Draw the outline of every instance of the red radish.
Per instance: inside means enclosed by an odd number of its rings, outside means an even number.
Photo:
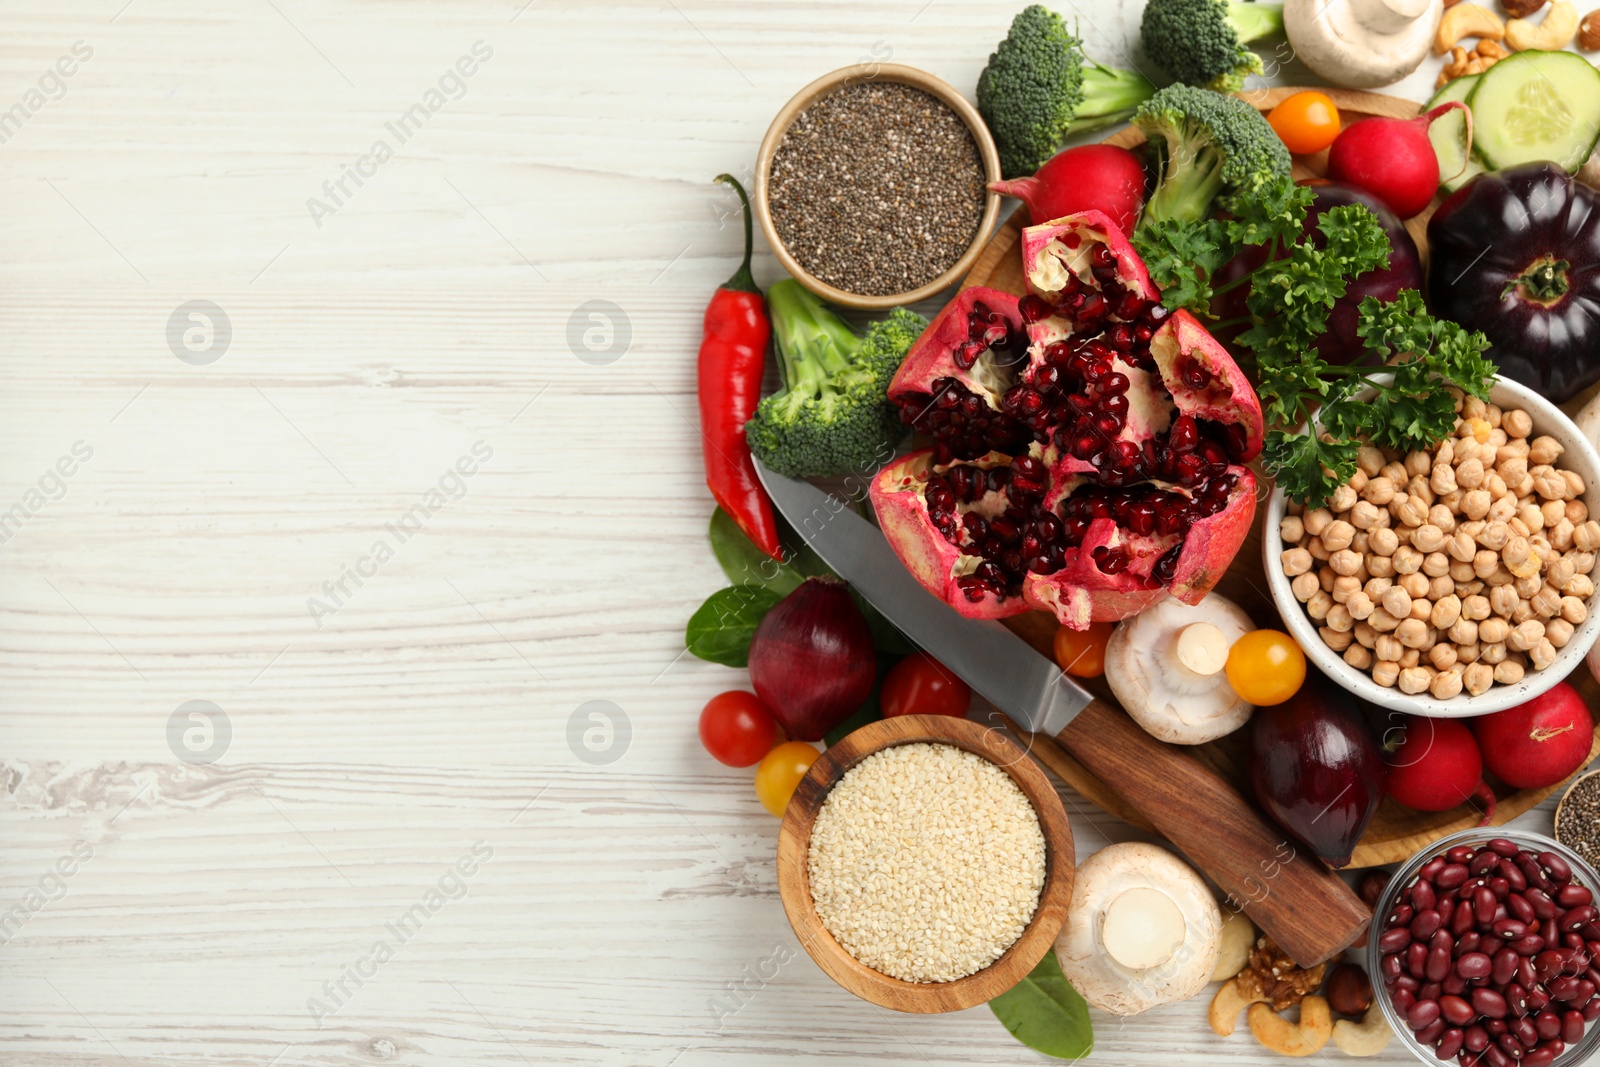
[[[1427,132],[1431,123],[1449,110],[1461,109],[1465,116],[1468,159],[1472,141],[1472,115],[1464,102],[1450,101],[1408,121],[1376,116],[1357,121],[1342,131],[1329,149],[1328,178],[1360,187],[1378,197],[1403,220],[1417,215],[1431,202],[1440,182],[1438,159]]]
[[[1587,763],[1594,736],[1594,719],[1579,693],[1565,681],[1524,704],[1473,720],[1472,728],[1490,771],[1509,785],[1522,790],[1554,785]]]
[[[1487,809],[1479,825],[1488,825],[1495,811],[1496,796],[1482,780],[1483,758],[1470,730],[1456,720],[1404,716],[1402,726],[1403,737],[1388,759],[1388,794],[1402,805],[1416,810],[1432,812],[1449,810],[1474,798]]]
[[[1130,233],[1143,203],[1146,178],[1138,157],[1125,149],[1111,145],[1095,144],[1065,149],[1044,163],[1034,176],[992,183],[988,189],[1021,199],[1027,206],[1031,220],[1037,225],[1088,210],[1098,210],[1116,222],[1124,234]]]

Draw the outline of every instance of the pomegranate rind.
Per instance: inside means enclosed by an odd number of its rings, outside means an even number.
[[[1246,447],[1242,452],[1229,456],[1236,462],[1243,463],[1255,458],[1262,449],[1265,425],[1260,401],[1249,381],[1228,352],[1188,311],[1180,309],[1157,332],[1150,342],[1150,352],[1178,409],[1193,416],[1224,424],[1238,424],[1246,430]],[[1182,367],[1187,360],[1193,360],[1210,372],[1211,380],[1199,390],[1186,385],[1181,376]]]
[[[1003,382],[994,373],[994,364],[982,357],[969,369],[960,369],[953,357],[954,349],[969,338],[969,317],[975,303],[982,302],[992,311],[1001,313],[1022,333],[1022,325],[1016,295],[983,286],[973,286],[961,291],[933,320],[908,350],[887,391],[888,398],[895,401],[934,392],[934,382],[947,378],[955,379],[975,394],[986,397],[991,407],[998,410],[1001,395],[1015,376],[1009,374]]]
[[[1021,248],[1024,274],[1029,291],[1047,298],[1061,291],[1062,269],[1071,269],[1082,283],[1097,287],[1087,265],[1093,244],[1105,244],[1117,261],[1117,280],[1126,289],[1149,301],[1159,300],[1159,293],[1137,252],[1115,224],[1102,212],[1091,210],[1023,228]],[[1077,237],[1077,248],[1070,248],[1069,234]]]
[[[972,601],[956,582],[983,561],[981,557],[966,554],[939,531],[928,512],[924,493],[930,472],[934,470],[934,451],[929,448],[909,454],[880,470],[869,487],[869,496],[884,536],[904,566],[924,586],[965,617],[998,619],[1031,610],[1023,596],[999,596],[987,591],[979,601]],[[1008,463],[1010,458],[1001,453],[992,453],[977,464]]]

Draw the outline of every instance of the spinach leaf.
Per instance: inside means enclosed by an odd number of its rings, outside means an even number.
[[[775,561],[754,544],[732,519],[719,507],[714,512],[709,525],[709,540],[714,555],[730,581],[736,585],[751,583],[767,587],[783,597],[797,588],[808,574],[797,567],[795,555],[787,552],[788,562]]]
[[[1054,951],[1050,951],[1022,982],[989,1002],[992,1011],[1012,1035],[1030,1048],[1055,1058],[1074,1059],[1086,1057],[1093,1051],[1093,1033],[1086,1003],[1064,976]]]
[[[757,626],[766,613],[782,599],[782,595],[758,583],[744,583],[714,592],[690,618],[686,627],[685,642],[688,650],[699,658],[732,667],[747,667],[749,648]]]

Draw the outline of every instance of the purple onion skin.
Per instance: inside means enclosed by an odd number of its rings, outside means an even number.
[[[792,740],[817,741],[870,697],[876,670],[876,655],[867,624],[844,583],[832,578],[812,577],[766,613],[757,628],[750,647],[749,670],[754,689]]]
[[[1300,691],[1283,704],[1256,709],[1251,726],[1251,782],[1257,802],[1277,822],[1332,867],[1348,866],[1355,846],[1381,804],[1385,794],[1385,768],[1377,745],[1352,696],[1312,670]]]

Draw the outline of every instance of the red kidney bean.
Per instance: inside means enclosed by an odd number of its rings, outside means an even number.
[[[1553,1049],[1545,1048],[1534,1048],[1523,1056],[1520,1062],[1523,1067],[1548,1067],[1555,1059],[1557,1054]]]
[[[1405,1016],[1409,1010],[1416,1002],[1416,997],[1412,991],[1401,989],[1391,994],[1391,1004],[1399,1015]]]
[[[1531,887],[1522,894],[1527,903],[1533,908],[1535,916],[1542,921],[1555,918],[1561,910],[1553,899],[1541,889],[1535,887]]]
[[[1537,887],[1548,893],[1554,893],[1555,889],[1554,885],[1541,868],[1534,858],[1528,855],[1520,855],[1515,861],[1518,867],[1522,871],[1531,887]]]
[[[1457,937],[1454,953],[1458,958],[1467,954],[1479,951],[1482,940],[1481,935],[1474,929]]]
[[[1600,920],[1587,925],[1578,932],[1584,937],[1586,941],[1600,943]],[[1596,950],[1595,954],[1600,956],[1600,950]]]
[[[1546,1010],[1539,1013],[1533,1020],[1538,1036],[1543,1040],[1559,1037],[1563,1029],[1561,1017],[1555,1012]]]
[[[1434,1044],[1447,1027],[1443,1019],[1439,1019],[1420,1030],[1415,1032],[1414,1036],[1418,1043],[1426,1047]]]
[[[1564,931],[1576,931],[1600,917],[1600,911],[1591,905],[1582,905],[1563,912],[1557,921],[1560,929]]]
[[[1526,1018],[1519,1018],[1510,1025],[1510,1032],[1526,1049],[1533,1049],[1540,1043],[1541,1037],[1534,1024],[1533,1020]]]
[[[1491,891],[1497,900],[1503,900],[1510,892],[1510,884],[1508,880],[1502,877],[1497,877],[1489,879],[1484,886]]]
[[[1490,1067],[1515,1067],[1518,1061],[1507,1055],[1495,1044],[1491,1044],[1484,1050],[1483,1059]]]
[[[1492,891],[1486,887],[1479,886],[1475,891],[1473,897],[1473,905],[1474,917],[1480,925],[1486,925],[1493,921],[1494,911],[1498,902]]]
[[[1420,980],[1424,978],[1426,973],[1426,967],[1429,951],[1427,944],[1413,941],[1405,950],[1405,963],[1407,972]]]
[[[1536,1013],[1544,1011],[1551,1004],[1552,999],[1544,988],[1540,987],[1530,988],[1527,995],[1528,1006],[1530,1013]]]
[[[1508,1006],[1503,995],[1495,990],[1483,987],[1472,990],[1470,1001],[1473,1007],[1482,1015],[1492,1019],[1503,1019],[1507,1013]]]
[[[1468,1001],[1459,996],[1453,995],[1442,995],[1438,1002],[1441,1014],[1452,1025],[1463,1026],[1476,1021],[1477,1013]]]
[[[1557,894],[1557,902],[1564,908],[1571,908],[1591,904],[1593,900],[1593,895],[1589,889],[1575,884],[1569,884],[1562,887]]]
[[[1514,1034],[1508,1033],[1496,1038],[1496,1045],[1515,1062],[1519,1061],[1522,1056],[1526,1051],[1520,1041]]]
[[[1560,975],[1565,972],[1570,963],[1571,957],[1569,953],[1558,949],[1546,949],[1532,957],[1532,963],[1538,979],[1542,981]]]
[[[1470,951],[1458,959],[1456,965],[1457,972],[1468,979],[1479,979],[1487,977],[1492,973],[1493,966],[1491,957],[1485,953],[1477,951]]]
[[[1561,1026],[1559,1037],[1568,1043],[1576,1043],[1582,1038],[1585,1028],[1585,1019],[1582,1013],[1576,1010],[1565,1010],[1560,1017]]]
[[[1495,986],[1503,986],[1510,982],[1515,975],[1519,958],[1515,950],[1508,947],[1499,950],[1493,955],[1491,976]]]
[[[1467,1050],[1474,1052],[1481,1052],[1489,1046],[1491,1040],[1490,1036],[1482,1025],[1473,1025],[1466,1029],[1464,1035],[1464,1045]]]
[[[1496,867],[1499,876],[1507,881],[1513,891],[1520,892],[1526,889],[1527,885],[1526,875],[1509,859],[1501,859]]]
[[[1469,868],[1461,862],[1453,861],[1447,863],[1433,880],[1438,889],[1447,891],[1455,889],[1466,882],[1470,876]]]
[[[1453,917],[1456,905],[1456,901],[1452,898],[1445,896],[1438,900],[1434,909],[1440,915],[1441,925],[1448,926],[1450,921]]]
[[[1381,958],[1379,969],[1385,979],[1392,982],[1402,975],[1403,963],[1397,954],[1387,954]],[[1407,936],[1409,940],[1409,932]]]
[[[1508,1024],[1502,1019],[1492,1018],[1484,1020],[1483,1025],[1492,1038],[1497,1038],[1508,1031]]]
[[[1600,999],[1591,1000],[1582,1010],[1581,1014],[1584,1020],[1592,1022],[1598,1017],[1600,1017]]]
[[[1443,856],[1437,856],[1426,863],[1419,869],[1418,874],[1419,879],[1432,883],[1449,861]]]
[[[1581,1010],[1596,995],[1597,984],[1586,978],[1578,979],[1577,995],[1573,997],[1571,1002],[1574,1008]]]
[[[1525,924],[1515,919],[1506,918],[1494,921],[1491,928],[1495,936],[1509,942],[1527,936],[1529,930]]]
[[[1566,861],[1559,856],[1551,852],[1540,852],[1537,857],[1537,861],[1548,873],[1551,880],[1561,885],[1571,881],[1571,870]]]
[[[1438,1059],[1446,1061],[1456,1058],[1460,1052],[1464,1041],[1464,1032],[1458,1028],[1448,1028],[1440,1036],[1435,1054]]]
[[[1449,928],[1453,934],[1459,937],[1472,930],[1475,923],[1474,909],[1468,900],[1458,901],[1452,913]]]
[[[1499,861],[1500,857],[1493,853],[1486,850],[1481,850],[1468,861],[1469,875],[1475,878],[1495,868]]]
[[[1417,913],[1410,923],[1409,928],[1412,937],[1417,940],[1426,940],[1432,937],[1435,932],[1440,930],[1443,924],[1441,916],[1437,910],[1427,909]]]
[[[1447,861],[1453,864],[1464,864],[1470,861],[1475,853],[1471,846],[1459,845],[1451,848],[1445,854]]]
[[[1416,911],[1422,911],[1434,908],[1437,901],[1437,896],[1432,882],[1420,880],[1412,885],[1409,895],[1410,903]]]
[[[1513,981],[1504,988],[1504,995],[1511,1015],[1519,1019],[1529,1014],[1525,987]]]
[[[1484,848],[1502,857],[1512,857],[1518,855],[1521,851],[1521,847],[1507,838],[1494,838],[1485,843]]]
[[[1507,896],[1505,903],[1510,915],[1518,921],[1524,924],[1530,924],[1535,922],[1537,917],[1533,907],[1521,893],[1515,891]]]
[[[1511,948],[1519,955],[1532,956],[1544,948],[1547,943],[1544,938],[1536,936],[1528,936],[1509,943]]]
[[[1559,976],[1548,980],[1545,984],[1546,989],[1555,1000],[1563,1002],[1569,1002],[1575,999],[1580,991],[1579,979],[1568,976]]]
[[[1462,977],[1456,970],[1452,969],[1451,973],[1440,984],[1440,993],[1459,996],[1466,992],[1469,987],[1468,980]]]
[[[1438,1000],[1442,993],[1442,988],[1440,983],[1431,981],[1421,985],[1417,993],[1417,1000]]]
[[[1404,989],[1414,994],[1418,992],[1420,988],[1420,984],[1418,980],[1407,974],[1403,974],[1394,980],[1393,985],[1395,989]]]
[[[1519,957],[1516,980],[1525,989],[1530,989],[1537,984],[1538,979],[1530,957]]]
[[[1555,945],[1561,944],[1559,923],[1558,919],[1548,919],[1541,924],[1538,934],[1548,943]]]
[[[1388,925],[1392,927],[1409,925],[1416,912],[1409,904],[1398,904],[1391,913]]]
[[[1429,1000],[1418,1000],[1406,1012],[1407,1023],[1413,1031],[1419,1031],[1430,1025],[1436,1020],[1440,1018],[1441,1010],[1438,1002]]]
[[[1405,926],[1398,926],[1385,931],[1379,938],[1379,945],[1380,951],[1386,954],[1398,953],[1412,943],[1413,939],[1411,932]]]

